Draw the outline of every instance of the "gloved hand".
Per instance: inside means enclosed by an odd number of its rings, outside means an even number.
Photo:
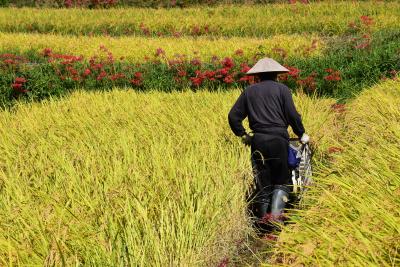
[[[310,137],[305,133],[304,133],[301,138],[300,141],[302,144],[306,144],[309,143],[310,139]]]
[[[241,138],[243,144],[247,145],[245,146],[250,146],[251,144],[251,139],[252,137],[248,134],[244,134]]]

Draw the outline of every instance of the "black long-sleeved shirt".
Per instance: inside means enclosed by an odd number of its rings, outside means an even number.
[[[287,130],[289,124],[297,136],[301,137],[305,131],[300,115],[295,108],[290,89],[283,84],[271,80],[267,80],[256,84],[251,85],[244,90],[235,103],[229,113],[228,118],[230,126],[235,135],[242,136],[247,133],[241,122],[248,116],[250,129],[256,133],[278,134],[287,138],[289,137]]]

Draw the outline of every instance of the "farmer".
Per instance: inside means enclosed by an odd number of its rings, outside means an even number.
[[[289,186],[291,177],[288,165],[288,157],[289,135],[287,129],[289,124],[302,143],[307,143],[309,138],[304,129],[301,118],[295,107],[290,90],[287,86],[276,81],[278,74],[290,71],[271,58],[265,58],[258,61],[246,74],[258,76],[260,82],[249,86],[243,91],[230,111],[228,116],[230,127],[235,135],[241,137],[243,144],[251,146],[251,156],[256,187],[255,194],[253,215],[257,217],[259,222],[263,222],[267,219],[282,223],[284,209],[291,190]],[[241,123],[247,116],[249,121],[249,126],[253,133],[253,137],[249,135]]]

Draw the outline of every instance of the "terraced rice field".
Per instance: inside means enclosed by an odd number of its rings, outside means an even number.
[[[399,3],[384,1],[328,1],[304,4],[227,5],[164,9],[126,8],[92,9],[0,8],[0,265],[19,266],[37,265],[150,266],[353,266],[396,266],[400,264],[399,247],[400,174],[399,163],[400,72]],[[256,81],[243,75],[259,58],[273,57],[291,70],[278,79],[290,87],[315,152],[313,160],[315,182],[299,206],[290,212],[289,224],[284,227],[276,242],[258,241],[246,215],[246,192],[253,185],[249,151],[232,133],[227,122],[228,111],[242,90]]]

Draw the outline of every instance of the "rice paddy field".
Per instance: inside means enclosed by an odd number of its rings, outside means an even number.
[[[0,10],[0,266],[361,266],[400,266],[400,119],[400,7],[397,1],[290,1],[277,4],[226,4],[154,9],[131,6],[108,8],[67,8],[23,7],[23,2],[8,3]],[[273,57],[291,71],[278,80],[289,86],[314,150],[313,165],[315,181],[299,204],[290,210],[288,223],[276,235],[277,241],[259,239],[247,216],[247,194],[254,184],[249,151],[229,129],[227,114],[242,90],[255,81],[243,75],[255,62],[264,57]]]

